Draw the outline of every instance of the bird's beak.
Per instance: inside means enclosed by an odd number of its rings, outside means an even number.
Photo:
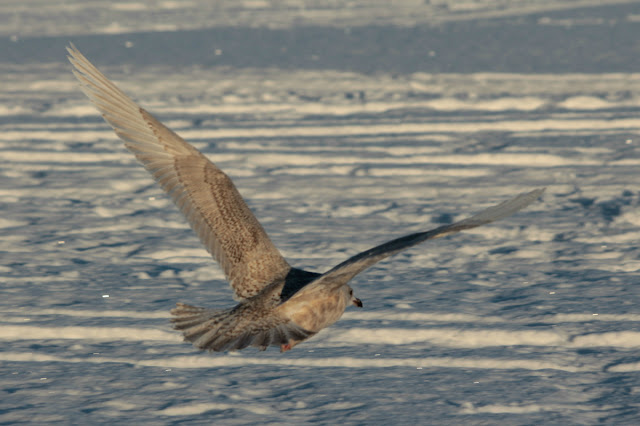
[[[362,308],[363,306],[363,304],[361,300],[357,298],[354,298],[352,302],[356,307]]]

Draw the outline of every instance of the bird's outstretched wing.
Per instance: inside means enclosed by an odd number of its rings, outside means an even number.
[[[228,176],[196,149],[138,105],[111,82],[72,45],[68,49],[70,61],[75,68],[73,72],[81,84],[82,89],[124,142],[126,147],[151,174],[160,185],[172,198],[212,256],[219,262],[237,297],[241,299],[253,296],[271,282],[285,277],[290,267],[270,240],[262,227],[242,198]]]
[[[483,225],[509,216],[524,208],[540,197],[544,190],[543,188],[521,194],[509,200],[489,208],[473,216],[458,222],[433,229],[428,231],[411,234],[385,243],[360,253],[344,261],[316,279],[291,298],[293,301],[297,296],[302,297],[305,292],[329,289],[340,286],[346,283],[359,273],[386,258],[427,240],[441,237]]]

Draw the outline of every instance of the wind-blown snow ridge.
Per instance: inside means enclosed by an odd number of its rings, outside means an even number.
[[[55,309],[40,309],[36,310],[22,309],[3,309],[1,314],[8,314],[8,313],[26,316],[27,317],[34,317],[46,315],[61,315],[73,317],[83,317],[106,318],[111,317],[134,318],[146,318],[150,319],[157,318],[163,318],[168,320],[171,316],[165,311],[147,311],[149,312],[137,311],[107,310],[91,310]]]
[[[22,37],[31,37],[35,35],[61,36],[95,34],[161,33],[236,25],[241,27],[288,28],[303,25],[318,25],[336,27],[339,31],[369,24],[405,26],[484,19],[527,16],[533,14],[551,14],[555,11],[585,7],[600,6],[599,2],[591,0],[539,0],[533,3],[525,0],[514,0],[496,3],[479,0],[469,0],[462,3],[450,0],[433,3],[408,0],[396,1],[391,9],[385,2],[358,1],[335,1],[330,8],[325,2],[314,0],[292,0],[284,3],[256,0],[239,2],[231,0],[217,0],[214,5],[204,0],[177,1],[167,0],[153,3],[137,2],[95,2],[89,6],[78,0],[66,2],[64,8],[54,7],[47,2],[37,4],[37,9],[19,0],[8,0],[0,4],[0,11],[7,16],[0,33],[17,41]],[[572,26],[580,24],[581,20],[567,17],[554,25]],[[610,0],[606,3],[610,5],[629,3],[633,0]],[[606,25],[607,20],[591,19],[589,25]],[[555,21],[548,18],[543,23],[553,26]],[[27,21],[30,25],[25,25],[25,16],[30,17]],[[13,17],[12,12],[23,18]]]
[[[328,126],[303,126],[239,128],[227,128],[204,130],[178,130],[182,138],[194,140],[202,139],[207,140],[245,138],[256,140],[267,138],[316,137],[339,136],[362,136],[391,134],[396,135],[428,134],[433,133],[465,133],[498,131],[511,132],[592,130],[640,130],[640,118],[622,118],[610,120],[586,119],[559,120],[555,119],[494,121],[456,123],[444,122],[352,125]],[[23,139],[56,140],[93,141],[98,138],[105,139],[112,139],[111,131],[62,131],[56,132],[32,130],[34,131],[8,131],[0,133],[0,140],[11,141]]]
[[[494,316],[482,316],[466,314],[443,312],[401,312],[390,310],[380,310],[373,312],[359,312],[349,311],[344,314],[344,319],[362,321],[379,321],[383,320],[428,323],[446,323],[493,324],[508,323],[527,324],[531,322],[553,324],[595,322],[640,322],[640,314],[611,314],[581,313],[542,315],[535,318],[523,318],[517,319]],[[3,309],[2,314],[9,314],[37,318],[38,316],[59,315],[73,317],[81,317],[104,318],[112,317],[156,319],[167,319],[171,317],[166,310],[151,311],[97,310],[53,309],[9,309]],[[165,257],[158,257],[159,260]]]
[[[355,344],[377,344],[398,345],[420,343],[429,343],[436,346],[460,348],[477,348],[499,346],[511,346],[516,345],[582,348],[587,347],[640,347],[640,332],[631,331],[604,333],[596,333],[584,335],[571,336],[566,332],[556,329],[552,331],[524,330],[486,329],[463,330],[455,328],[417,329],[413,328],[407,329],[392,327],[379,327],[375,329],[353,327],[346,331],[335,331],[327,343],[342,346],[351,346]]]
[[[447,357],[439,358],[434,357],[414,358],[365,358],[351,357],[305,358],[295,359],[283,358],[279,359],[254,357],[226,356],[209,357],[205,356],[182,356],[151,359],[113,358],[97,356],[85,357],[63,357],[33,353],[1,352],[0,357],[1,361],[42,363],[46,362],[99,364],[108,363],[116,363],[127,364],[144,367],[154,367],[178,369],[202,369],[226,367],[243,367],[259,365],[276,365],[294,367],[340,368],[390,368],[394,367],[431,368],[439,367],[450,368],[469,368],[511,370],[515,369],[532,370],[559,370],[571,372],[596,371],[592,368],[537,360],[500,359],[490,358],[475,358],[471,359]]]
[[[181,342],[182,340],[177,333],[145,328],[121,327],[97,327],[65,326],[57,327],[13,325],[3,325],[0,331],[0,340],[36,340],[53,339],[111,341],[150,341]]]
[[[547,412],[560,411],[585,411],[597,409],[595,405],[585,405],[578,407],[568,404],[511,404],[507,405],[503,404],[496,404],[476,405],[469,403],[462,404],[461,414],[476,414],[480,413],[501,414],[521,414]]]
[[[168,407],[158,411],[158,414],[164,416],[187,416],[205,413],[214,410],[219,411],[235,409],[238,409],[242,411],[248,411],[255,414],[261,415],[272,414],[275,412],[273,408],[265,405],[248,404],[240,403],[233,404],[227,403],[198,403],[194,404],[184,404]]]
[[[335,329],[329,337],[325,337],[324,342],[330,346],[355,346],[368,344],[383,345],[403,345],[420,343],[443,347],[458,348],[477,348],[520,345],[527,346],[559,347],[574,348],[605,347],[636,348],[640,347],[640,332],[630,331],[585,334],[572,336],[558,328],[550,331],[530,330],[514,330],[494,328],[486,329],[460,329],[451,327],[427,329],[388,327],[366,328],[352,327],[344,331]],[[0,330],[0,340],[14,341],[19,340],[46,340],[51,339],[101,341],[144,341],[177,342],[182,341],[176,333],[148,328],[122,327],[98,327],[66,326],[54,327],[4,324]]]

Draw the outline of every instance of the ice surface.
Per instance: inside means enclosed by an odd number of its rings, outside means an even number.
[[[638,187],[640,128],[640,63],[621,40],[638,32],[640,9],[635,2],[592,8],[593,2],[463,2],[399,2],[393,9],[384,2],[270,2],[219,2],[219,16],[207,2],[67,2],[63,9],[48,1],[3,1],[5,41],[0,41],[0,291],[0,423],[257,424],[639,424],[640,272],[640,191]],[[321,271],[388,239],[458,220],[525,190],[547,186],[543,200],[500,222],[414,248],[372,268],[351,283],[365,309],[348,311],[338,323],[286,354],[248,350],[235,354],[198,353],[170,328],[168,310],[179,301],[220,308],[233,304],[227,283],[174,206],[124,148],[77,87],[64,56],[67,42],[72,41],[128,92],[216,162],[233,180],[284,255],[296,266]],[[336,45],[312,61],[309,40],[291,41],[306,31],[346,35],[352,29],[377,35],[362,50],[342,51]],[[216,27],[223,21],[235,26],[220,31],[237,50],[215,53],[217,42],[189,29]],[[243,37],[267,23],[283,32],[286,46],[265,36],[263,46]],[[427,42],[447,47],[420,64],[403,45]],[[559,41],[545,46],[543,38],[517,39],[510,35],[519,29],[527,35],[549,32]],[[438,41],[402,39],[425,29],[439,35]],[[475,40],[492,40],[479,57],[467,47]],[[373,47],[390,44],[400,53],[373,55]],[[601,30],[613,35],[609,45],[594,41]],[[514,50],[526,52],[517,64],[504,60]],[[202,61],[202,51],[210,51],[221,63]],[[278,51],[285,46],[288,53],[275,59],[261,53]]]

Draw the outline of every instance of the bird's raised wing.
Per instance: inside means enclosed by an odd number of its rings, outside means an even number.
[[[314,291],[340,286],[346,283],[359,273],[386,258],[427,240],[441,237],[483,225],[509,216],[524,208],[540,197],[544,190],[544,188],[521,194],[509,200],[489,208],[471,217],[455,223],[439,227],[428,231],[411,234],[385,243],[360,253],[339,264],[299,291],[300,296],[309,291]],[[290,300],[296,299],[295,294]]]
[[[269,283],[285,277],[290,267],[270,240],[262,227],[242,198],[229,177],[197,150],[139,106],[112,83],[72,45],[67,48],[74,73],[81,84],[82,89],[124,142],[126,147],[151,174],[164,190],[168,193],[184,215],[206,248],[221,265],[237,297],[241,299],[253,296]]]

